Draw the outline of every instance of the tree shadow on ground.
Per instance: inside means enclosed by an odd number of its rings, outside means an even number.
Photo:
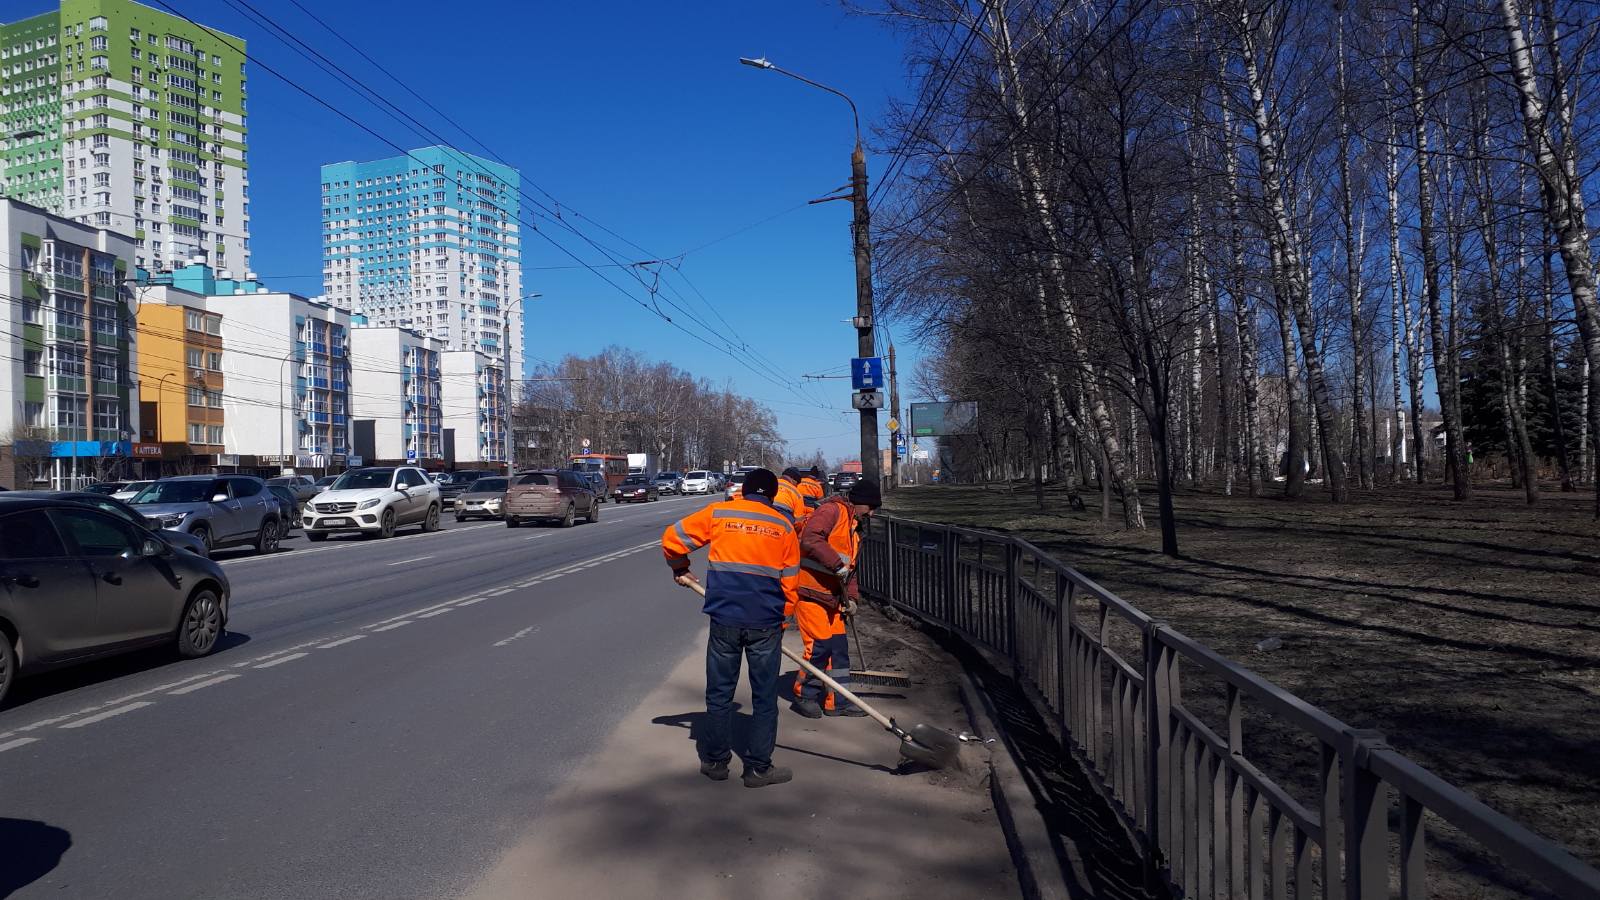
[[[0,898],[8,897],[16,891],[36,881],[55,869],[72,844],[70,833],[64,829],[34,820],[0,817]]]

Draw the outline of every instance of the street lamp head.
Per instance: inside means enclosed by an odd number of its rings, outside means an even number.
[[[756,58],[745,58],[741,57],[739,61],[741,64],[760,69],[771,69],[775,66],[764,57]]]

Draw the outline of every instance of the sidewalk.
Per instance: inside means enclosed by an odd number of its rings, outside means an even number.
[[[1018,879],[989,797],[985,748],[964,747],[964,771],[899,773],[896,741],[869,718],[805,720],[787,709],[790,661],[784,660],[776,763],[795,769],[793,783],[751,790],[741,785],[737,758],[729,782],[714,783],[700,775],[691,733],[704,712],[704,632],[671,673],[552,796],[527,833],[493,866],[468,896],[475,900],[542,898],[797,898],[837,897],[850,899],[1018,897]],[[957,663],[913,631],[899,652],[869,659],[875,669],[912,666],[916,683],[909,689],[865,688],[883,696],[867,698],[903,723],[922,722],[960,732],[969,727],[955,680]],[[741,682],[735,725],[736,754],[748,720],[749,692]],[[868,628],[899,630],[877,618]],[[788,644],[798,650],[799,640],[791,629]]]

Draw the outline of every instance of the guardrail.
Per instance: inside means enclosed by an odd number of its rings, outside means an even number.
[[[1380,734],[1351,727],[1131,605],[1018,537],[877,515],[870,519],[858,574],[863,591],[946,629],[1005,660],[1043,718],[1054,725],[1171,889],[1185,897],[1374,900],[1396,893],[1405,900],[1460,895],[1429,872],[1428,834],[1444,834],[1454,848],[1464,836],[1499,859],[1488,879],[1511,896],[1552,896],[1567,900],[1600,900],[1600,872],[1388,747]],[[1222,689],[1208,702],[1186,702],[1183,670]],[[1263,740],[1310,751],[1298,767],[1260,745]],[[1310,791],[1305,802],[1292,795],[1291,786]],[[1246,735],[1246,717],[1265,726]]]

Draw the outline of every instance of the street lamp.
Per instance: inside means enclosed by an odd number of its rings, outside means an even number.
[[[857,311],[853,321],[858,333],[858,357],[871,357],[875,354],[870,226],[867,189],[868,179],[860,131],[858,110],[852,99],[841,91],[779,67],[763,58],[740,58],[741,64],[759,69],[773,71],[840,97],[850,106],[855,130],[855,143],[851,158],[851,198],[853,210],[852,230],[856,277]],[[860,437],[863,476],[877,480],[881,478],[876,409],[860,409]]]

